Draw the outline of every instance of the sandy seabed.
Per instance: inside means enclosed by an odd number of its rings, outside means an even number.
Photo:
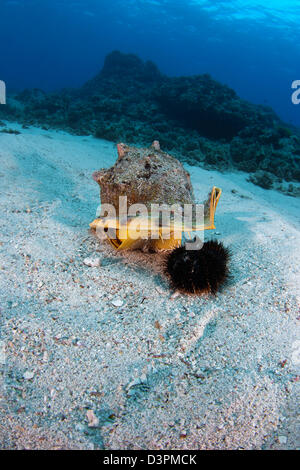
[[[1,347],[0,352],[1,387],[0,392],[0,448],[6,449],[294,449],[300,446],[298,417],[300,366],[300,274],[300,200],[272,191],[267,191],[248,183],[245,173],[221,173],[188,166],[196,196],[200,200],[214,184],[224,191],[216,213],[217,230],[205,235],[223,241],[232,251],[231,269],[234,279],[216,296],[186,296],[171,291],[162,270],[164,255],[135,252],[118,254],[106,243],[101,243],[88,229],[99,203],[99,187],[91,178],[92,171],[113,165],[117,155],[115,145],[105,141],[35,128],[26,129],[10,124],[20,135],[0,134],[0,203],[1,207],[0,254]],[[92,267],[85,264],[86,257],[99,260],[100,266]]]

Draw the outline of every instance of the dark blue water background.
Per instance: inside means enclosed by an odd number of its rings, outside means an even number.
[[[6,80],[8,91],[36,87],[46,90],[55,90],[64,87],[78,87],[93,76],[101,69],[105,55],[115,49],[138,54],[141,58],[153,60],[165,74],[174,75],[209,73],[216,79],[233,87],[240,96],[253,102],[271,105],[284,120],[300,126],[300,107],[291,103],[291,82],[300,78],[300,0],[236,0],[232,1],[208,0],[46,0],[0,0],[0,79]]]

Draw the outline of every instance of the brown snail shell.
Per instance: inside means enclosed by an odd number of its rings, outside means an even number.
[[[118,158],[114,166],[110,168],[97,171],[93,174],[93,178],[99,185],[101,189],[101,204],[108,203],[113,204],[118,212],[119,196],[127,196],[128,206],[136,203],[145,204],[149,210],[152,203],[173,205],[178,203],[181,205],[194,203],[194,196],[189,173],[183,167],[179,161],[167,153],[160,150],[160,146],[158,141],[154,141],[150,148],[142,148],[130,147],[122,143],[118,144]]]

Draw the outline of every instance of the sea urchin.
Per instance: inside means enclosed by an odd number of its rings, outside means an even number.
[[[166,271],[170,277],[172,287],[178,290],[186,292],[199,294],[204,293],[210,293],[215,294],[218,290],[227,280],[229,276],[228,262],[230,257],[230,251],[220,242],[213,240],[204,243],[202,249],[198,250],[187,250],[185,246],[177,248],[170,253],[167,259],[166,266]]]

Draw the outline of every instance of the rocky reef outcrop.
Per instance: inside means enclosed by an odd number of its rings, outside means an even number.
[[[264,187],[275,187],[293,194],[293,182],[300,182],[300,130],[283,123],[271,108],[252,104],[239,98],[234,90],[214,80],[207,74],[188,77],[168,77],[162,74],[153,62],[144,62],[135,55],[114,51],[106,57],[102,71],[78,90],[65,90],[55,93],[45,93],[40,90],[26,90],[8,99],[8,105],[0,107],[0,119],[17,120],[22,122],[24,126],[41,125],[45,127],[58,128],[80,135],[92,134],[96,137],[118,142],[125,141],[130,144],[146,146],[156,138],[160,141],[162,147],[181,160],[193,165],[199,165],[209,168],[226,169],[233,168],[251,173],[251,181]]]

